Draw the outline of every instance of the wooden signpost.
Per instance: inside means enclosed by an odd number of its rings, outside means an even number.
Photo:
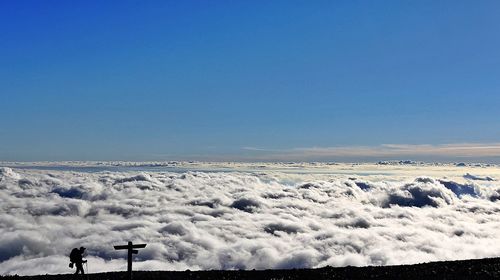
[[[128,279],[131,280],[132,278],[132,255],[134,254],[138,254],[138,250],[134,250],[140,248],[145,248],[146,246],[146,244],[133,244],[130,240],[127,245],[122,245],[114,246],[115,250],[120,250],[127,249],[128,251],[128,271],[127,269],[128,275]]]

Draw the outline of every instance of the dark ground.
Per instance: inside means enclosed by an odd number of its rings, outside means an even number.
[[[135,271],[132,279],[139,280],[149,279],[153,280],[166,279],[177,280],[198,279],[209,280],[216,279],[220,280],[259,279],[289,280],[296,279],[312,279],[316,280],[325,279],[500,279],[500,258],[492,258],[488,259],[468,260],[457,261],[425,263],[423,264],[392,266],[374,267],[346,267],[338,268],[328,267],[316,269],[308,269],[244,271]],[[126,272],[110,272],[108,273],[90,274],[88,278],[79,276],[75,277],[72,275],[51,275],[29,276],[20,277],[18,276],[0,276],[0,280],[12,280],[16,279],[25,280],[61,280],[65,279],[104,280],[117,280],[126,279]]]

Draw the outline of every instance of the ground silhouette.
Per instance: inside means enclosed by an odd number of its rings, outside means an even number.
[[[255,270],[245,271],[241,270],[231,271],[135,271],[132,279],[139,280],[185,280],[189,279],[200,280],[246,280],[263,279],[284,280],[307,279],[315,280],[328,279],[500,279],[500,258],[440,262],[436,262],[412,265],[389,266],[377,267],[345,267],[337,268],[329,267],[313,269],[269,270]],[[43,280],[84,279],[95,280],[118,280],[127,279],[127,272],[110,272],[106,273],[90,274],[83,277],[68,274],[62,275],[16,276],[0,276],[0,280],[12,280],[16,279],[29,280]]]

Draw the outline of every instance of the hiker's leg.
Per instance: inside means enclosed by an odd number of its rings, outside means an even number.
[[[76,270],[75,274],[77,274],[81,271],[83,275],[83,267],[81,263],[77,263],[76,266],[77,270]]]

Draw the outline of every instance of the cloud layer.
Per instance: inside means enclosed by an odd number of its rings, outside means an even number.
[[[248,173],[242,172],[110,172],[88,173],[0,168],[0,274],[25,274],[68,273],[68,255],[71,249],[82,245],[88,248],[90,272],[126,269],[125,253],[112,248],[129,240],[148,243],[147,247],[139,252],[134,269],[243,269],[288,268],[357,265],[380,265],[414,263],[426,261],[500,256],[500,184],[494,179],[467,174],[461,181],[444,177],[398,176],[355,176],[341,175],[287,174],[273,171]]]
[[[386,144],[378,146],[350,146],[328,147],[308,147],[278,150],[265,149],[252,147],[244,147],[241,149],[255,153],[254,158],[264,160],[317,160],[334,159],[338,158],[343,159],[357,159],[362,158],[366,159],[375,158],[402,158],[407,157],[416,158],[424,158],[428,160],[443,159],[453,160],[474,158],[475,159],[491,159],[500,157],[500,143],[464,143],[460,144],[423,145],[401,144]]]

